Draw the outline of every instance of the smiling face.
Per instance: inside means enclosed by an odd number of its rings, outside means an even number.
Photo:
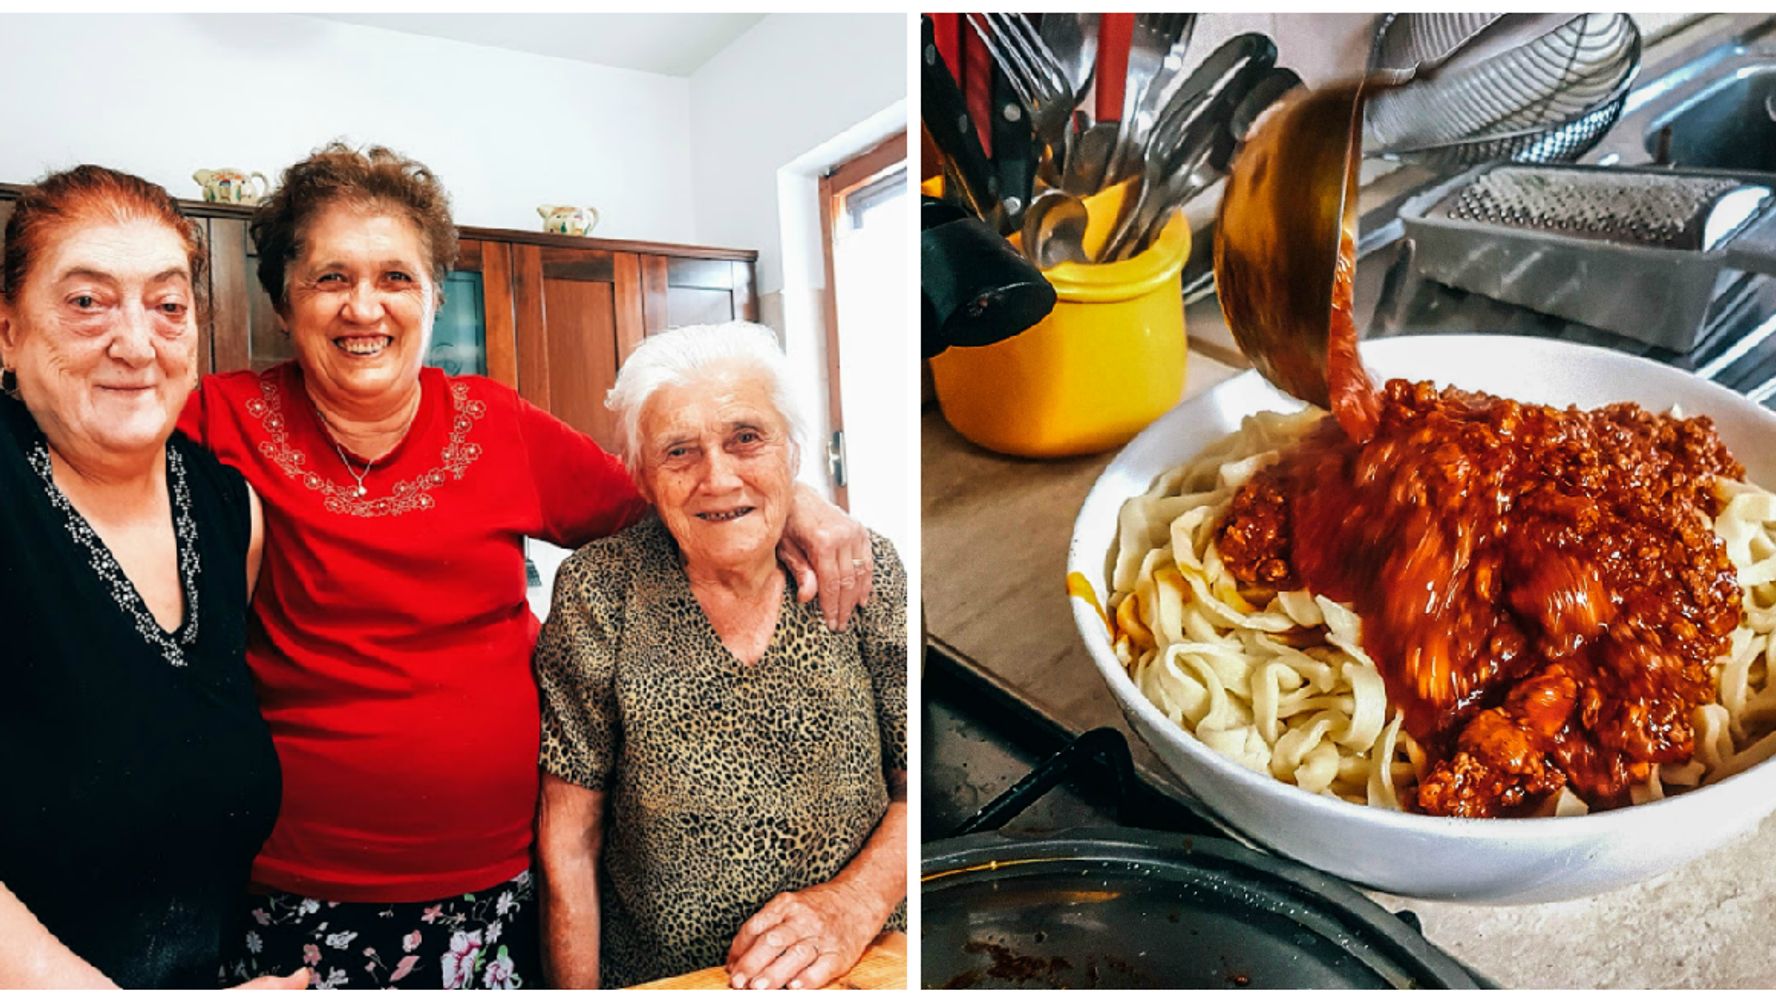
[[[713,569],[744,569],[772,559],[788,514],[793,488],[794,449],[787,425],[774,406],[767,376],[746,367],[723,372],[699,374],[683,385],[666,385],[654,391],[642,407],[638,425],[640,480],[643,493],[655,506],[689,563]]]
[[[301,252],[288,268],[288,305],[283,320],[311,392],[340,410],[374,410],[403,402],[417,389],[419,373],[428,348],[437,298],[420,232],[404,217],[339,203],[323,210],[307,225],[300,240]]]
[[[20,396],[54,448],[65,456],[141,455],[163,447],[195,382],[197,336],[195,303],[187,249],[180,235],[161,222],[145,220],[95,222],[89,219],[72,222],[48,234],[12,304],[0,306],[0,338],[8,365],[16,369]]]

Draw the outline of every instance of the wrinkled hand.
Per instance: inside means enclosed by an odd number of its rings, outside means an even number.
[[[248,990],[302,990],[308,987],[311,971],[305,967],[294,973],[284,976],[262,976],[236,986],[231,989]]]
[[[780,893],[743,924],[730,949],[727,965],[731,987],[738,989],[818,989],[852,968],[880,929],[875,909],[862,894],[833,883],[821,883],[801,891]]]
[[[873,587],[874,567],[868,530],[838,507],[826,502],[811,490],[798,488],[777,553],[796,579],[798,600],[805,603],[818,594],[826,626],[838,632],[847,628],[855,608],[867,604]]]

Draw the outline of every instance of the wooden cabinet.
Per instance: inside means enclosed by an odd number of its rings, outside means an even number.
[[[455,371],[479,371],[518,390],[524,397],[611,448],[615,442],[603,401],[619,367],[644,337],[675,326],[757,318],[754,251],[555,236],[511,230],[464,228],[460,232],[458,260],[446,280],[445,298],[428,361]],[[249,208],[182,201],[182,210],[201,224],[210,247],[210,317],[200,335],[201,371],[260,370],[293,356],[257,273],[258,257],[247,230]],[[10,214],[18,186],[0,184],[0,228]]]
[[[205,371],[261,370],[294,357],[287,335],[283,331],[269,295],[263,289],[257,274],[259,258],[248,232],[246,217],[203,217],[211,254],[210,275],[211,318],[208,332],[208,354],[199,353]]]
[[[587,249],[528,245],[514,247],[519,368],[518,389],[522,395],[612,449],[614,441],[602,396],[614,383],[619,356],[640,337],[641,300],[635,255]]]

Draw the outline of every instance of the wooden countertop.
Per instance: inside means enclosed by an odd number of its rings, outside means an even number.
[[[864,990],[905,989],[907,985],[907,936],[900,931],[889,931],[878,937],[851,970],[824,988],[829,990],[844,989]],[[640,990],[729,989],[728,975],[723,967],[715,967],[675,977],[645,983],[631,988]]]
[[[1127,733],[1139,767],[1165,787],[1177,787],[1125,722],[1076,635],[1063,584],[1067,547],[1079,505],[1113,453],[1059,461],[1022,460],[989,453],[961,439],[932,406],[922,416],[923,606],[932,644],[972,671],[1019,694],[1034,708],[1075,733],[1109,724]],[[1419,916],[1428,939],[1503,986],[1552,988],[1769,986],[1776,983],[1776,968],[1764,933],[1776,908],[1776,817],[1751,835],[1671,873],[1625,889],[1575,901],[1507,907],[1429,902],[1370,894],[1390,910],[1409,908]],[[1185,394],[1187,399],[1238,371],[1192,350]]]

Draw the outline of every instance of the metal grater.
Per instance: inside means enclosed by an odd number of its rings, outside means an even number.
[[[1649,171],[1626,173],[1502,165],[1482,173],[1475,181],[1451,193],[1432,211],[1454,220],[1551,232],[1574,238],[1679,250],[1710,251],[1751,220],[1771,194],[1770,188],[1727,177],[1686,175]]]
[[[1771,186],[1729,174],[1656,168],[1630,169],[1577,166],[1497,164],[1471,170],[1449,184],[1407,201],[1400,219],[1414,242],[1414,263],[1421,273],[1439,282],[1681,352],[1693,347],[1719,289],[1739,272],[1776,274],[1776,214]]]

